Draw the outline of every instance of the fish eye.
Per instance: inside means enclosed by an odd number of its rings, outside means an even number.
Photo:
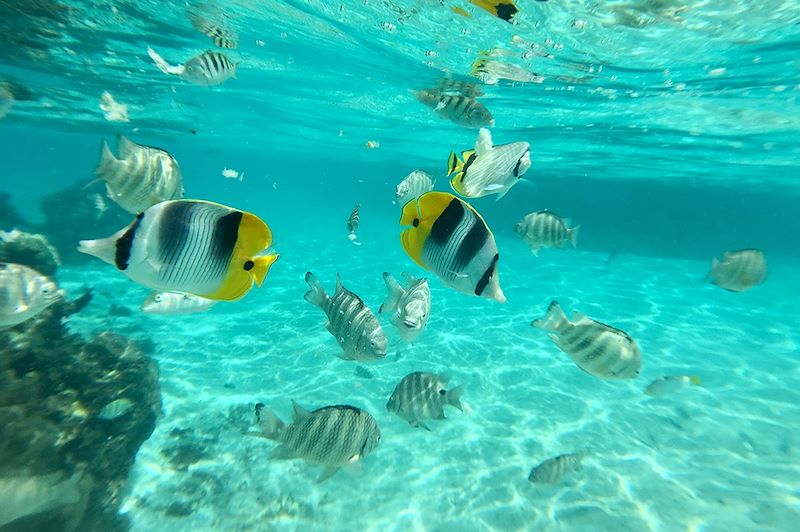
[[[48,292],[50,291],[48,287],[43,287],[42,289],[42,293],[46,294],[50,293]]]
[[[245,271],[249,271],[254,267],[254,263],[252,260],[248,260],[244,263],[243,267]]]
[[[161,295],[157,295],[154,297],[154,301],[156,302],[160,302],[162,301],[162,297]]]
[[[373,347],[375,346],[375,342],[374,341],[370,341],[370,345]]]
[[[442,396],[446,395],[446,393],[447,393],[445,389],[440,389],[439,394]]]

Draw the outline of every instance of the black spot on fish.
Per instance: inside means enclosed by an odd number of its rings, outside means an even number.
[[[243,267],[245,271],[249,271],[254,267],[254,263],[252,260],[248,260],[244,263]]]
[[[115,260],[115,264],[117,268],[123,271],[127,269],[133,242],[137,230],[143,218],[144,214],[143,212],[138,214],[135,221],[127,231],[116,241]]]
[[[432,226],[429,238],[438,244],[443,245],[450,239],[453,233],[463,217],[464,207],[458,199],[454,198],[434,222]]]
[[[524,153],[523,156],[519,158],[515,166],[513,171],[513,175],[518,178],[520,177],[519,174],[519,170],[521,163],[523,157],[524,157]]]
[[[518,11],[517,7],[512,3],[507,4],[500,4],[496,6],[496,12],[498,17],[510,23],[514,16]]]
[[[494,272],[497,263],[499,259],[499,254],[495,254],[495,255],[490,265],[484,273],[479,281],[476,286],[475,294],[479,296],[482,294],[486,287]]]

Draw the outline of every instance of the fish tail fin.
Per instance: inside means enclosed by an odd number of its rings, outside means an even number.
[[[534,320],[531,324],[531,326],[547,330],[557,331],[570,323],[557,301],[553,300],[548,307],[546,317]]]
[[[693,376],[689,376],[689,378],[691,385],[703,387],[703,384],[699,376],[695,375],[691,375]]]
[[[279,254],[273,254],[254,258],[254,265],[250,272],[257,287],[261,287],[271,267],[274,263],[279,258]]]
[[[452,150],[450,155],[448,158],[448,170],[447,174],[448,176],[456,172],[460,171],[463,167],[463,162],[459,160],[457,154]]]
[[[387,289],[388,293],[386,298],[379,309],[379,313],[385,312],[394,312],[397,308],[400,298],[402,295],[402,289],[393,276],[388,272],[384,272],[383,276]]]
[[[305,280],[309,287],[311,289],[304,294],[304,298],[310,303],[323,309],[324,304],[327,300],[328,296],[316,277],[311,272],[307,272],[305,276]]]
[[[113,236],[101,239],[89,240],[80,240],[78,248],[79,252],[94,256],[110,264],[115,265],[117,237],[117,235],[113,235]]]
[[[577,239],[579,231],[581,226],[579,225],[578,225],[568,230],[568,239],[570,243],[571,243],[573,247],[577,247]]]
[[[448,391],[446,397],[447,403],[457,408],[463,412],[464,408],[461,403],[460,399],[464,391],[463,385],[460,385]]]
[[[276,440],[285,426],[285,423],[278,418],[272,411],[262,403],[257,403],[255,406],[255,413],[258,424],[262,432],[262,436],[269,439]]]
[[[108,144],[104,139],[101,148],[101,153],[100,160],[94,171],[94,174],[97,179],[105,180],[110,176],[114,176],[115,168],[119,161],[112,153]]]

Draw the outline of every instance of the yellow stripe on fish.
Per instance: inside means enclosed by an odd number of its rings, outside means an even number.
[[[410,227],[401,233],[401,242],[407,254],[420,266],[434,273],[448,286],[460,292],[488,298],[504,303],[506,299],[500,287],[497,269],[499,257],[494,237],[482,217],[469,204],[450,194],[442,192],[429,192],[409,202],[404,206],[400,221],[401,225]]]
[[[95,256],[112,265],[139,284],[157,290],[187,293],[215,300],[237,300],[247,294],[254,285],[261,286],[271,266],[278,259],[278,254],[258,255],[272,243],[272,235],[268,226],[255,215],[215,203],[197,200],[175,200],[160,203],[145,210],[127,227],[104,239],[80,241],[79,251]]]

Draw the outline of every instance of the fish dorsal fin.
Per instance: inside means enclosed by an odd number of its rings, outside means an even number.
[[[478,135],[475,145],[475,153],[479,156],[484,153],[488,151],[493,147],[491,134],[488,129],[484,128],[480,128]]]
[[[580,321],[584,319],[589,319],[586,315],[578,311],[574,311],[570,314],[572,319],[571,321],[576,322]],[[592,321],[594,320],[589,320]]]
[[[292,410],[293,422],[297,423],[298,422],[303,420],[311,416],[311,412],[307,410],[294,401],[292,401]]]
[[[123,135],[118,135],[118,153],[119,159],[127,159],[134,155],[139,146]]]

